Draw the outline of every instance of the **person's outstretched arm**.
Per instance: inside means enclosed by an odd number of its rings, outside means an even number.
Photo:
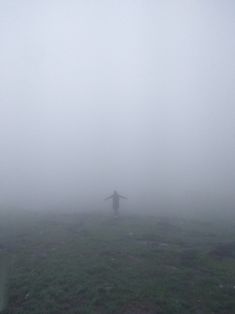
[[[127,197],[120,195],[118,196],[123,199],[129,199]]]

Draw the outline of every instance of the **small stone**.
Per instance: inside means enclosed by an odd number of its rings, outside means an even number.
[[[25,296],[25,299],[28,299],[30,295],[29,291]]]

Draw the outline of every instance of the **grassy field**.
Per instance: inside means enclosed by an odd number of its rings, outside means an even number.
[[[219,221],[209,222],[192,219],[155,216],[128,215],[115,219],[111,216],[95,213],[81,213],[13,214],[1,213],[0,231],[0,304],[3,314],[66,314],[90,313],[157,314],[210,314],[214,313],[227,314],[235,313],[235,224],[231,222],[223,223]]]

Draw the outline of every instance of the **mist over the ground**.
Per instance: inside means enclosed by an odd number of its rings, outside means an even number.
[[[71,206],[75,208],[102,208],[104,197],[110,195],[114,189],[129,197],[127,206],[144,210],[149,207],[158,209],[162,206],[189,207],[198,203],[203,208],[217,206],[220,210],[235,206],[235,142],[235,60],[235,2],[231,0],[165,1],[144,0],[98,1],[52,0],[32,1],[2,0],[0,4],[0,148],[0,203],[6,206],[41,208]]]

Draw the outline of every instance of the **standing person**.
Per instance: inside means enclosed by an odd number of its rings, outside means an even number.
[[[112,199],[114,213],[116,217],[119,215],[120,199],[120,198],[124,199],[128,199],[127,198],[117,193],[119,192],[115,191],[114,191],[112,195],[106,198],[105,199],[105,200]]]

